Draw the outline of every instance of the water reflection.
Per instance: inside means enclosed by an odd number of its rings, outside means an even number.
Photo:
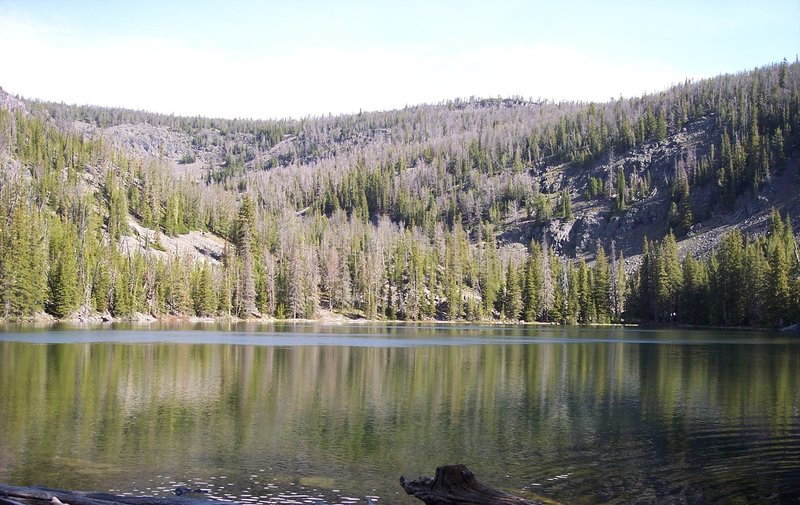
[[[520,494],[535,493],[571,503],[661,501],[673,496],[689,502],[711,502],[727,499],[770,502],[800,496],[800,343],[707,333],[697,336],[666,332],[630,338],[619,330],[592,330],[594,342],[581,341],[581,334],[561,333],[530,343],[531,330],[498,330],[510,343],[500,344],[479,340],[498,328],[424,328],[412,336],[419,344],[402,346],[260,345],[166,343],[33,343],[0,339],[0,480],[16,483],[151,494],[168,493],[175,483],[206,486],[216,497],[259,502],[377,500],[386,503],[414,503],[398,488],[397,477],[432,473],[437,464],[464,462],[483,480]],[[442,331],[473,343],[466,345],[431,345],[427,338],[442,338]],[[385,328],[391,339],[408,338],[409,327]],[[358,327],[352,332],[381,337],[380,331]],[[318,333],[348,332],[323,328]]]

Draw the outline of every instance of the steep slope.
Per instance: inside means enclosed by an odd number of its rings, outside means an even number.
[[[773,206],[796,221],[800,214],[798,170],[800,119],[800,64],[784,62],[752,71],[679,85],[658,94],[600,104],[533,102],[520,99],[464,100],[356,115],[271,121],[184,118],[143,112],[22,100],[0,92],[0,145],[5,252],[31,247],[43,255],[44,273],[25,296],[6,302],[6,318],[45,308],[52,313],[109,311],[122,316],[138,311],[154,314],[231,314],[256,302],[260,313],[278,316],[312,316],[320,306],[367,317],[432,318],[491,318],[566,320],[567,301],[584,259],[591,261],[601,252],[623,253],[630,273],[639,261],[645,237],[657,241],[673,230],[683,253],[706,255],[729,229],[763,234]],[[239,230],[251,223],[256,235],[246,251],[252,252],[252,266],[242,270]],[[592,309],[577,320],[608,321],[610,315],[598,312],[602,288],[593,296]],[[36,214],[25,243],[17,243],[25,214]],[[22,282],[11,259],[0,261],[12,284]],[[240,209],[247,198],[255,202],[253,216],[242,216]],[[64,260],[60,247],[74,248],[78,264]],[[515,269],[538,261],[516,280]],[[623,302],[614,300],[612,312],[619,318]],[[256,293],[243,291],[244,281],[253,281]],[[566,304],[552,317],[556,303]]]

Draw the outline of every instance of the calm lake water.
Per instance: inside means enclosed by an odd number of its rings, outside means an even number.
[[[239,324],[172,327],[0,327],[0,482],[164,496],[178,484],[209,489],[213,497],[263,503],[422,503],[404,494],[398,483],[399,476],[433,475],[437,464],[466,463],[484,483],[518,494],[543,496],[565,503],[797,503],[800,498],[800,337],[763,332],[426,325]]]

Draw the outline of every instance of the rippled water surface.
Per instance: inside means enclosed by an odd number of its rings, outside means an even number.
[[[543,496],[566,503],[795,503],[800,497],[800,338],[764,332],[429,325],[240,324],[228,326],[0,327],[0,481],[21,485],[39,485],[141,495],[167,495],[177,484],[206,489],[212,497],[250,503],[421,503],[403,493],[397,478],[432,474],[438,464],[465,463],[485,482],[517,494]]]

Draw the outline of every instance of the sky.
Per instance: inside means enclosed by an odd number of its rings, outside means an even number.
[[[234,118],[290,118],[390,109],[457,98],[511,96],[537,99],[600,101],[658,91],[683,81],[747,70],[786,59],[793,62],[800,51],[800,0],[724,1],[549,1],[493,0],[477,1],[285,0],[281,1],[125,0],[0,0],[0,88],[21,96],[59,102],[132,108],[171,114]]]

